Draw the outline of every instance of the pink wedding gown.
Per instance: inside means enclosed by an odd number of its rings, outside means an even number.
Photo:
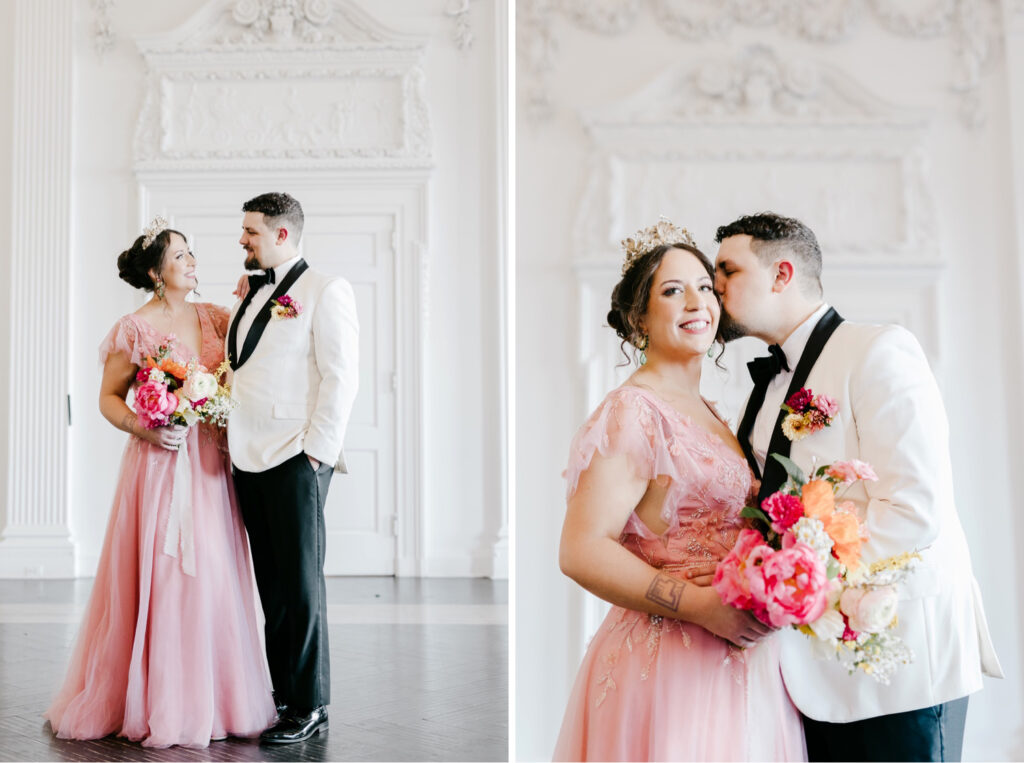
[[[554,754],[556,761],[682,761],[807,760],[800,717],[782,684],[777,639],[770,637],[751,649],[739,650],[697,625],[613,606],[590,644],[573,687]],[[731,548],[744,521],[738,514],[752,494],[752,475],[744,459],[712,433],[694,424],[647,390],[627,385],[611,392],[575,436],[566,473],[570,495],[596,452],[606,456],[626,454],[638,474],[669,485],[662,516],[670,527],[657,536],[632,513],[619,540],[631,552],[669,575],[679,576],[690,567],[721,558]]]
[[[223,433],[202,424],[191,428],[187,436],[192,492],[186,510],[193,513],[195,576],[183,572],[184,550],[172,556],[164,552],[176,454],[135,437],[128,439],[93,589],[82,621],[65,682],[45,715],[59,738],[96,739],[113,733],[155,748],[176,745],[205,747],[213,737],[254,736],[270,725],[276,717],[269,675],[259,637],[256,600],[246,535],[236,503]],[[99,348],[102,363],[111,352],[122,352],[137,365],[165,340],[142,318],[131,313],[121,318]],[[197,304],[202,331],[200,362],[213,372],[222,359],[228,312],[217,305]],[[172,357],[183,364],[196,354],[179,344]]]

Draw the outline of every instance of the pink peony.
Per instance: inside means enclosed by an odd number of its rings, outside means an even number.
[[[724,603],[740,609],[751,609],[753,602],[751,587],[752,580],[754,592],[763,597],[763,581],[759,580],[761,564],[766,555],[772,552],[758,532],[745,528],[739,534],[733,548],[718,565],[715,571],[712,584]]]
[[[829,467],[826,473],[828,477],[844,483],[849,483],[859,480],[872,480],[876,481],[878,478],[870,465],[865,462],[855,459],[843,462],[836,462]]]
[[[175,411],[178,405],[178,397],[169,391],[166,385],[155,381],[147,381],[137,387],[135,391],[135,406],[138,417],[143,426],[149,430],[167,424],[169,416]]]
[[[827,606],[829,585],[824,564],[816,552],[806,544],[798,542],[787,548],[776,552],[764,561],[761,570],[765,585],[764,607],[767,617],[764,621],[776,627],[813,622],[821,616]]]
[[[804,515],[804,506],[798,497],[781,492],[776,492],[766,498],[762,503],[761,507],[768,515],[772,521],[771,526],[774,531],[781,534],[786,531]]]
[[[811,404],[814,398],[811,390],[806,388],[802,388],[796,392],[786,401],[786,405],[795,412],[804,412],[807,407]]]
[[[814,398],[813,403],[814,407],[825,416],[831,419],[838,414],[839,409],[838,404],[834,399],[829,396],[822,394]]]

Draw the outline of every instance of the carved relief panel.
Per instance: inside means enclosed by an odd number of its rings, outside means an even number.
[[[294,163],[305,159],[341,165],[417,167],[430,164],[431,138],[421,61],[424,44],[383,27],[353,3],[337,0],[240,0],[208,2],[187,24],[169,34],[137,40],[148,69],[146,95],[135,137],[136,164],[147,169],[184,162],[232,164]]]

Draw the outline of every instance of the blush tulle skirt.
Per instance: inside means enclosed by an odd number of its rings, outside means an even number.
[[[560,761],[806,761],[806,751],[800,716],[785,691],[779,667],[778,645],[772,637],[752,648],[740,651],[696,625],[655,617],[614,606],[587,650],[570,697],[553,758]]]
[[[190,505],[193,543],[194,576],[183,570],[186,555],[179,544],[173,556],[165,550],[176,460],[180,455],[132,437],[126,447],[96,577],[64,682],[45,714],[58,738],[93,739],[115,734],[151,747],[179,745],[205,748],[213,737],[254,736],[274,722],[275,712],[268,671],[259,632],[261,626],[246,537],[231,485],[230,466],[218,434],[200,424],[187,434],[191,495]]]

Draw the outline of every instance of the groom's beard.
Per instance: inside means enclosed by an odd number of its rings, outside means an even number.
[[[247,256],[244,262],[244,269],[252,271],[263,270],[263,266],[259,262],[255,254],[250,252]]]
[[[719,331],[719,337],[725,343],[751,335],[751,331],[746,326],[732,318],[728,313],[723,310],[721,316]]]

